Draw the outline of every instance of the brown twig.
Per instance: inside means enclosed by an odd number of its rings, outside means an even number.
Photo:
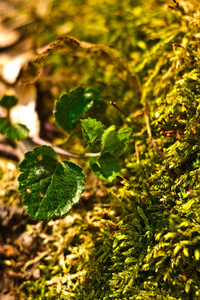
[[[15,161],[19,161],[18,153],[17,153],[16,149],[9,145],[8,144],[0,143],[0,155],[9,159],[11,159]]]
[[[135,142],[135,149],[137,161],[138,165],[140,163],[139,156],[139,150],[137,144],[137,142]]]
[[[30,150],[36,146],[48,145],[52,147],[57,154],[65,157],[76,158],[81,158],[79,157],[88,158],[95,157],[99,155],[99,153],[86,153],[82,155],[68,151],[56,146],[54,146],[50,143],[38,137],[30,137],[24,142],[28,141],[29,143],[28,147],[27,149],[26,144],[24,147],[20,147],[21,153],[18,148],[15,148],[8,144],[2,143],[0,143],[0,155],[1,155],[7,158],[15,160],[15,161],[19,161],[23,159],[23,157],[22,153],[26,152],[26,151]],[[16,142],[19,143],[17,144],[22,143],[23,146],[23,141],[21,142]]]
[[[85,157],[86,158],[94,157],[99,155],[99,153],[86,153],[83,155],[78,154],[68,151],[56,146],[54,146],[50,143],[38,137],[29,137],[28,140],[32,142],[35,145],[41,146],[44,145],[48,145],[52,147],[55,151],[58,154],[64,156],[75,158]]]
[[[34,145],[40,146],[45,145],[51,146],[55,151],[57,154],[69,157],[76,158],[78,157],[78,155],[74,153],[72,153],[61,148],[56,146],[54,146],[50,143],[38,137],[34,137],[32,136],[27,139]]]

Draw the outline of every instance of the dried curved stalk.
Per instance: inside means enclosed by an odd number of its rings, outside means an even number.
[[[32,79],[28,80],[23,80],[23,74],[22,77],[22,83],[27,84],[33,83],[39,79],[42,73],[43,68],[45,64],[46,58],[50,55],[56,53],[71,53],[72,55],[79,56],[87,57],[89,59],[96,60],[97,62],[102,61],[106,62],[105,66],[110,65],[114,66],[114,72],[121,78],[141,97],[141,88],[139,79],[136,75],[132,75],[132,71],[127,60],[120,52],[115,49],[105,45],[96,45],[80,41],[74,38],[67,36],[62,36],[64,37],[59,37],[56,41],[49,45],[47,49],[39,54],[32,66],[34,68],[29,70],[32,74]]]

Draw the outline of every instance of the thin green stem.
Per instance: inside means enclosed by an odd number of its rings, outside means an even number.
[[[7,117],[10,122],[10,109],[7,109]]]
[[[88,144],[87,146],[80,154],[80,156],[82,156],[89,150],[90,146]]]
[[[65,143],[67,144],[72,138],[73,137],[75,132],[77,128],[78,127],[74,128],[68,137]]]
[[[58,145],[59,147],[64,145],[68,143],[72,138],[73,137],[75,132],[77,128],[77,127],[74,129],[73,130],[69,135],[65,141]]]

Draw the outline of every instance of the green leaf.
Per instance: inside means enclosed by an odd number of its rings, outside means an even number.
[[[101,140],[101,138],[105,128],[104,124],[103,124],[95,119],[89,118],[81,120],[81,123],[83,135],[86,141],[89,145],[91,145],[96,142]]]
[[[107,152],[105,151],[111,152],[117,157],[119,156],[126,150],[129,139],[129,137],[132,131],[131,128],[121,129],[117,132],[115,131],[115,127],[116,126],[112,125],[105,131],[102,137],[102,152]]]
[[[90,166],[91,169],[96,176],[100,179],[106,181],[111,182],[118,176],[119,172],[119,165],[118,161],[115,156],[107,152],[105,153],[103,153],[98,159],[94,157],[91,158],[89,162]]]
[[[124,129],[122,128],[118,131],[117,136],[119,142],[118,145],[114,151],[114,155],[116,156],[120,156],[126,149],[129,141],[129,138],[131,134],[132,130],[133,129],[129,128]]]
[[[1,99],[0,100],[0,106],[5,107],[3,108],[9,109],[16,105],[18,103],[18,99],[13,95],[3,95]]]
[[[10,123],[8,118],[6,117],[0,117],[0,133],[5,135],[5,132],[8,127],[9,127]]]
[[[36,147],[31,151],[26,152],[24,160],[19,164],[19,169],[22,173],[18,176],[19,186],[19,190],[23,195],[23,202],[27,207],[28,214],[32,217],[38,220],[48,220],[55,216],[62,217],[68,213],[72,209],[73,205],[79,202],[81,194],[84,190],[84,175],[81,167],[74,163],[66,160],[59,162],[55,151],[49,146],[44,145],[40,147]]]
[[[29,134],[29,129],[24,125],[19,123],[17,124],[9,124],[11,125],[7,128],[6,135],[7,137],[12,140],[16,140],[20,141],[25,139],[28,138]]]
[[[106,129],[102,137],[102,144],[101,142],[102,148],[102,152],[110,152],[114,150],[118,147],[118,142],[117,134],[115,129],[115,125],[113,125]]]
[[[79,87],[69,92],[69,94],[65,93],[61,95],[59,101],[56,101],[55,106],[55,110],[54,114],[55,120],[58,126],[68,133],[71,133],[73,129],[77,126],[80,116],[87,113],[94,107],[94,103],[100,101],[100,95],[97,91],[90,89],[86,90],[82,87]]]
[[[29,134],[29,130],[25,125],[21,124],[11,124],[8,118],[6,117],[0,117],[0,133],[6,136],[8,139],[21,141],[22,140],[28,138]]]
[[[93,95],[93,106],[96,113],[99,111],[104,111],[106,109],[107,105],[103,100],[100,93],[98,93],[100,92],[94,89],[89,89],[88,88],[87,93],[89,93]]]

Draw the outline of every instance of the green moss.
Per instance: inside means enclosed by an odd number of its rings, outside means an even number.
[[[177,7],[173,14],[177,19],[163,18],[161,22],[166,24],[160,32],[157,42],[144,54],[142,62],[135,67],[142,82],[142,102],[148,110],[149,126],[145,117],[140,121],[140,125],[148,128],[139,132],[137,128],[133,126],[132,153],[127,153],[126,168],[122,171],[129,180],[123,182],[124,186],[113,193],[120,203],[122,208],[122,213],[118,227],[113,236],[102,240],[102,244],[95,248],[90,257],[85,285],[78,294],[80,299],[156,299],[199,299],[200,293],[199,278],[200,274],[199,263],[200,244],[199,233],[200,228],[199,207],[200,182],[199,153],[200,138],[199,131],[199,88],[200,80],[199,57],[199,43],[197,38],[199,27],[199,8],[189,1]],[[156,150],[150,137],[150,129],[156,146],[162,151],[161,155]],[[129,118],[135,121],[132,113]],[[154,27],[151,35],[155,33]]]

